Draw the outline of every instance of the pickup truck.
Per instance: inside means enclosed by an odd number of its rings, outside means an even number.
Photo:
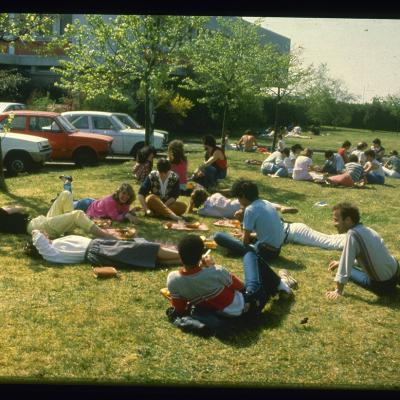
[[[48,140],[37,136],[29,136],[21,134],[8,132],[0,132],[1,148],[2,150],[3,162],[9,173],[14,174],[20,172],[31,171],[42,166],[44,162],[50,159],[52,150]]]

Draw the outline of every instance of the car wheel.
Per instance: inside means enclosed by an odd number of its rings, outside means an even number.
[[[144,147],[145,145],[145,143],[143,142],[138,142],[140,143],[136,143],[133,147],[131,151],[131,157],[132,155],[135,159],[136,158],[138,151]]]
[[[96,152],[89,148],[80,148],[75,151],[74,156],[74,161],[77,166],[81,166],[90,165],[88,166],[96,165],[98,162],[98,158]]]
[[[28,153],[22,152],[14,152],[7,155],[5,160],[5,164],[8,172],[11,174],[17,174],[21,172],[29,171],[32,167],[33,163],[32,159]]]

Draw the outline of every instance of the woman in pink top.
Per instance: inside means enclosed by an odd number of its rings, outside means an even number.
[[[174,140],[169,143],[168,150],[168,159],[171,164],[171,170],[175,172],[179,176],[180,188],[181,192],[186,191],[187,177],[188,161],[184,151],[184,143],[179,140]]]
[[[129,210],[132,203],[135,199],[135,194],[131,185],[127,183],[123,183],[113,194],[97,200],[90,198],[79,200],[74,202],[74,209],[79,209],[85,212],[90,218],[108,218],[115,221],[122,221],[127,220],[133,223],[138,222],[134,212]]]

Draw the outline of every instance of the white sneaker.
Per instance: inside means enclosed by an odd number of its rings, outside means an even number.
[[[298,282],[293,277],[289,275],[288,271],[286,269],[282,269],[278,271],[278,274],[283,282],[290,288],[293,289],[297,289],[298,287]]]

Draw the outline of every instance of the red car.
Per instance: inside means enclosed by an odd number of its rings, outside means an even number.
[[[103,159],[110,153],[111,145],[113,138],[109,136],[80,132],[67,120],[58,113],[50,112],[22,110],[20,111],[12,111],[0,114],[0,131],[8,121],[10,125],[10,131],[13,132],[38,136],[48,139],[52,148],[51,158],[54,160],[72,160],[78,165],[93,165],[98,161]],[[13,119],[10,123],[9,119],[11,115]]]

